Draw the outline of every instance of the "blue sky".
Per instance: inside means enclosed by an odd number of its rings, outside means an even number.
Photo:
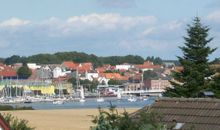
[[[18,0],[0,0],[0,52],[0,57],[7,57],[16,54],[16,55],[27,56],[40,53],[52,53],[64,51],[76,51],[83,52],[100,56],[121,55],[126,55],[131,54],[140,55],[144,57],[151,56],[159,56],[165,59],[176,59],[177,56],[182,54],[178,47],[183,45],[183,38],[186,34],[186,25],[191,23],[194,16],[200,16],[203,23],[211,28],[210,32],[210,36],[215,38],[209,46],[220,48],[220,2],[217,0]],[[212,59],[220,56],[219,49],[209,57]]]

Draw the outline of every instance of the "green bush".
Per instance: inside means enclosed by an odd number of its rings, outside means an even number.
[[[104,109],[99,108],[99,115],[97,116],[93,116],[93,120],[91,121],[96,125],[91,127],[91,130],[166,130],[165,125],[160,122],[161,117],[159,114],[147,111],[144,111],[136,113],[135,116],[132,116],[128,114],[129,113],[125,111],[121,114],[120,115],[115,107],[111,105],[111,106],[108,111],[102,110]]]
[[[21,107],[19,106],[15,106],[15,107],[8,105],[0,105],[0,111],[4,111],[13,110],[35,110],[31,107],[21,106]]]
[[[18,119],[18,118],[11,115],[12,114],[6,113],[8,114],[4,114],[2,115],[5,120],[9,125],[10,126],[10,130],[33,130],[36,128],[31,127],[28,125],[28,121],[23,119]]]

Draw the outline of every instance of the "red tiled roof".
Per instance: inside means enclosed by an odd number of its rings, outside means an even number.
[[[100,68],[96,68],[97,72],[99,73],[103,73],[107,70],[103,67],[98,67]]]
[[[64,61],[62,64],[66,67],[72,70],[77,68],[79,64],[77,63],[75,63],[71,61]]]
[[[16,71],[10,67],[0,63],[0,76],[7,77],[13,77],[17,75]]]
[[[143,69],[157,69],[163,67],[159,65],[154,65],[152,62],[148,61],[147,61],[142,64],[134,65],[136,68]]]
[[[84,72],[88,71],[92,70],[93,66],[92,67],[92,63],[83,63],[79,64],[79,66],[77,68],[80,74],[81,73],[86,73]]]
[[[103,73],[99,75],[102,76],[106,78],[106,79],[110,79],[123,80],[128,80],[129,77],[127,76],[122,76],[118,73]]]

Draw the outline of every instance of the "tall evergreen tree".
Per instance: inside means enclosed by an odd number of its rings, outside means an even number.
[[[208,45],[212,40],[214,38],[209,38],[208,34],[209,30],[209,28],[208,27],[201,24],[200,18],[196,17],[195,17],[193,21],[192,25],[188,25],[187,34],[186,38],[185,36],[184,38],[185,42],[185,46],[179,48],[181,49],[183,53],[183,57],[178,57],[180,63],[183,68],[184,69],[180,72],[176,72],[174,73],[174,77],[175,81],[172,81],[173,88],[168,88],[166,92],[165,91],[164,96],[177,97],[199,97],[200,93],[208,89],[209,89],[209,84],[211,83],[207,80],[215,73],[209,67],[208,57],[210,54],[216,50],[216,48],[214,49],[210,48]]]

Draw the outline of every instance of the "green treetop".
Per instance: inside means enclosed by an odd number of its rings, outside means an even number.
[[[19,78],[26,79],[30,77],[32,73],[32,72],[25,63],[24,65],[17,70],[17,75],[18,73]]]
[[[199,97],[199,94],[204,91],[209,89],[209,84],[211,83],[207,80],[215,73],[209,68],[208,56],[213,53],[216,49],[211,49],[208,45],[212,40],[214,38],[209,38],[208,34],[209,30],[208,26],[203,26],[201,23],[200,18],[196,17],[195,17],[193,21],[192,25],[188,25],[187,34],[186,38],[185,36],[184,38],[185,42],[183,47],[180,47],[183,53],[183,57],[178,57],[180,63],[183,68],[182,72],[178,72],[174,73],[174,76],[175,82],[171,82],[173,86],[173,88],[169,88],[164,94],[164,96],[177,97]]]

